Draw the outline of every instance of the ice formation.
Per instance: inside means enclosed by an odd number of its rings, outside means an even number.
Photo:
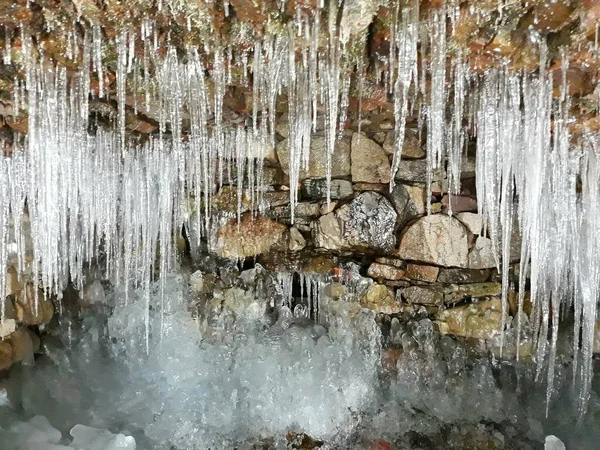
[[[330,200],[331,158],[346,115],[350,85],[346,73],[360,61],[346,50],[349,30],[341,29],[334,1],[325,15],[321,4],[313,15],[298,14],[283,32],[268,34],[249,51],[213,44],[186,47],[184,56],[167,43],[160,53],[155,24],[147,18],[140,29],[125,28],[116,32],[116,111],[105,111],[94,101],[107,95],[102,76],[107,67],[102,50],[104,37],[97,26],[87,30],[82,38],[71,33],[68,58],[84,62],[73,75],[35,51],[31,34],[23,27],[20,38],[26,70],[25,80],[14,83],[14,114],[28,110],[28,134],[18,139],[10,155],[0,157],[0,258],[7,260],[12,243],[23,266],[25,228],[31,227],[34,278],[45,290],[61,294],[69,279],[81,289],[84,264],[101,259],[114,282],[127,293],[130,286],[143,287],[145,308],[131,298],[131,306],[143,320],[146,352],[151,352],[150,291],[155,265],[163,275],[174,265],[177,234],[194,221],[198,239],[214,234],[212,198],[224,183],[237,185],[237,218],[241,215],[242,196],[249,192],[253,212],[263,207],[263,159],[274,144],[276,98],[281,91],[288,93],[290,201],[293,221],[301,170],[309,163],[311,133],[323,125],[327,148],[327,196]],[[591,383],[591,358],[600,276],[598,237],[598,136],[589,130],[575,143],[569,133],[568,54],[563,51],[561,95],[555,100],[544,40],[539,40],[540,62],[538,74],[514,74],[503,68],[490,69],[479,75],[469,75],[461,55],[451,51],[446,23],[455,13],[450,6],[433,11],[421,22],[417,6],[395,10],[394,32],[384,78],[393,95],[395,118],[395,147],[391,186],[400,161],[407,112],[423,107],[419,122],[427,127],[428,193],[438,170],[448,170],[451,195],[459,192],[461,157],[465,147],[464,122],[473,123],[477,136],[477,201],[497,253],[497,264],[504,281],[503,304],[507,304],[508,270],[516,234],[520,236],[520,286],[530,278],[540,373],[545,359],[549,361],[547,379],[552,384],[558,324],[563,309],[572,306],[575,312],[576,369],[582,382],[580,409],[584,411]],[[245,85],[252,79],[253,103],[251,125],[237,117],[224,118],[223,97],[232,77],[241,77]],[[134,87],[145,94],[133,104],[134,111],[158,110],[158,132],[141,143],[128,139],[130,105],[127,94]],[[326,52],[319,51],[321,21],[327,22]],[[90,115],[107,116],[113,127],[89,122]],[[453,117],[447,117],[448,85],[453,85]],[[98,76],[98,90],[90,90],[90,66]],[[137,37],[143,41],[143,57],[134,49]],[[428,98],[423,99],[427,77],[432,81]],[[0,298],[6,293],[5,279],[0,277]],[[519,290],[519,304],[522,309],[525,289]],[[189,122],[189,133],[182,133],[182,122]],[[469,109],[467,92],[476,97]],[[2,56],[10,63],[10,48]],[[9,236],[9,223],[15,235]]]

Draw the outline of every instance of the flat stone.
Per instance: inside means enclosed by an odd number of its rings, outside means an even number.
[[[13,360],[13,351],[9,341],[7,340],[0,340],[0,371],[6,370],[12,366]]]
[[[6,318],[5,317],[4,321],[0,322],[0,338],[4,339],[10,335],[15,331],[16,327],[16,322],[14,319]]]
[[[395,176],[395,181],[416,182],[426,183],[428,174],[427,161],[423,159],[414,160],[402,159],[399,164],[399,168]],[[433,175],[433,179],[435,180],[444,178],[444,171],[441,169],[436,169]]]
[[[354,183],[353,186],[354,190],[359,192],[370,191],[375,191],[386,195],[389,191],[389,184],[385,184],[379,183],[380,184],[370,183]]]
[[[327,173],[327,143],[325,137],[321,136],[312,136],[310,144],[310,157],[308,170],[300,169],[299,180],[303,180],[307,178],[325,178]],[[344,138],[336,142],[331,162],[331,178],[337,178],[350,176],[350,144],[349,140]],[[289,169],[290,159],[288,145],[288,140],[286,139],[277,144],[276,149],[280,164],[283,171],[287,176],[290,172]]]
[[[322,215],[328,214],[336,209],[338,202],[336,201],[330,201],[329,205],[328,206],[327,202],[322,202],[320,206],[319,213]]]
[[[489,278],[491,271],[489,270],[473,270],[467,269],[445,268],[441,268],[438,277],[438,282],[443,283],[453,283],[457,284],[485,282]]]
[[[475,198],[464,196],[452,196],[444,195],[441,202],[442,204],[442,212],[447,212],[450,206],[453,213],[468,212],[473,212],[477,211],[477,202]]]
[[[302,196],[312,199],[322,199],[327,197],[327,184],[326,179],[314,179],[310,178],[302,181]],[[330,199],[340,199],[352,196],[354,191],[351,182],[346,180],[332,179],[330,183]]]
[[[468,298],[476,298],[500,295],[502,291],[502,287],[500,283],[494,282],[486,282],[482,283],[477,283],[457,285],[451,285],[447,287],[445,295],[445,303],[456,303]]]
[[[268,204],[270,208],[286,205],[290,203],[290,191],[270,191],[263,193],[263,198]]]
[[[442,334],[451,334],[462,337],[489,340],[493,339],[499,336],[501,332],[502,318],[502,304],[501,299],[496,298],[471,304],[463,305],[441,311],[436,314],[436,322]]]
[[[287,228],[286,226],[263,216],[252,217],[249,213],[242,216],[239,226],[235,219],[228,222],[217,231],[217,251],[220,256],[232,259],[240,259],[257,255],[268,251],[271,247],[282,239],[283,234]]]
[[[404,143],[403,143],[401,159],[417,159],[424,158],[426,154],[420,142],[417,130],[406,128],[405,131]],[[383,144],[384,151],[389,155],[393,155],[395,151],[395,134],[392,129],[387,135]]]
[[[433,266],[414,264],[410,263],[407,266],[405,277],[411,279],[420,281],[433,282],[437,280],[438,275],[440,271],[440,267]]]
[[[478,236],[474,246],[469,253],[469,269],[480,269],[493,268],[497,267],[496,260],[491,239],[482,236]]]
[[[400,259],[393,258],[387,257],[379,257],[375,259],[375,262],[382,264],[393,266],[397,268],[402,270],[406,270],[407,266],[406,262]]]
[[[444,215],[432,215],[421,218],[406,230],[401,238],[400,245],[397,255],[403,259],[428,263],[449,267],[461,267],[466,268],[468,264],[468,241],[467,230],[457,219]]]
[[[481,216],[477,213],[465,212],[460,213],[456,214],[456,218],[462,222],[469,230],[473,235],[480,236],[483,226],[483,220]]]
[[[382,264],[375,262],[370,265],[367,272],[368,276],[374,279],[380,279],[396,281],[397,280],[401,280],[404,276],[404,271],[393,266]]]
[[[388,158],[380,145],[373,141],[363,134],[355,133],[352,138],[351,155],[351,174],[353,182],[376,183],[382,183],[386,184],[390,182],[390,166]]]
[[[428,305],[442,305],[444,302],[444,296],[443,289],[439,286],[411,286],[398,291],[397,296],[401,295],[409,303],[421,304]]]

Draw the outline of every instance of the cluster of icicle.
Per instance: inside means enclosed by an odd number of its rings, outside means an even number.
[[[117,101],[116,126],[110,131],[89,132],[90,98],[109,96],[104,81],[103,38],[100,27],[92,27],[84,36],[70,35],[69,58],[80,61],[82,69],[73,76],[34,52],[31,35],[21,29],[21,41],[27,79],[15,82],[14,111],[27,110],[29,133],[0,164],[0,258],[8,259],[8,225],[13,223],[18,256],[24,253],[21,223],[26,209],[32,226],[34,278],[48,291],[60,293],[69,279],[80,287],[84,264],[101,255],[115,284],[134,284],[149,289],[155,266],[164,274],[175,261],[175,237],[189,218],[185,204],[192,197],[198,229],[208,236],[214,231],[211,222],[211,199],[224,183],[237,185],[240,210],[242,195],[249,190],[254,209],[259,208],[264,187],[262,172],[265,151],[274,145],[277,95],[287,93],[290,197],[293,213],[301,169],[308,166],[311,135],[323,118],[328,151],[327,178],[330,182],[332,152],[346,121],[351,72],[356,74],[359,103],[362,97],[365,61],[345,51],[349,33],[339,29],[336,2],[326,12],[319,7],[310,17],[300,13],[284,32],[266,35],[250,52],[228,47],[186,47],[184,57],[172,46],[159,53],[156,28],[148,19],[140,29],[124,29],[115,36]],[[446,168],[451,195],[460,192],[460,169],[468,128],[477,133],[478,204],[495,247],[500,249],[497,265],[503,276],[505,311],[507,302],[510,238],[515,230],[521,234],[521,287],[529,277],[538,338],[538,361],[550,356],[548,380],[552,381],[558,322],[562,310],[574,307],[576,346],[584,351],[575,365],[582,381],[582,409],[589,395],[593,336],[600,277],[598,232],[599,182],[598,137],[590,135],[574,146],[569,135],[569,99],[565,77],[560,99],[555,100],[542,42],[540,72],[534,75],[511,75],[502,69],[493,69],[478,77],[470,74],[461,52],[448,53],[457,12],[456,7],[438,9],[420,22],[418,5],[396,9],[388,59],[377,63],[376,76],[392,96],[396,122],[392,182],[400,163],[406,118],[415,112],[427,129],[428,193],[432,190],[433,174]],[[230,124],[223,119],[223,100],[227,87],[235,82],[253,86],[252,117],[246,123]],[[142,145],[135,145],[125,136],[128,110],[157,111],[160,130]],[[90,69],[99,79],[98,91],[90,91]],[[143,41],[143,58],[135,55],[135,43]],[[128,92],[143,92],[143,99],[128,98]],[[10,63],[10,38],[3,62]],[[0,299],[7,288],[0,276]],[[518,305],[523,306],[525,292],[521,288]],[[563,56],[563,75],[567,66],[567,54]],[[551,324],[550,347],[546,342]],[[329,33],[322,40],[322,27]]]

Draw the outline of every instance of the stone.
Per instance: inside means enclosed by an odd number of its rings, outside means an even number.
[[[372,251],[382,253],[392,252],[395,244],[394,228],[396,219],[396,214],[388,200],[376,192],[365,192],[340,208],[333,213],[326,214],[313,223],[313,239],[317,247],[333,250],[351,249],[362,251]]]
[[[36,305],[36,292],[32,283],[28,283],[22,291],[14,298],[13,302],[15,314],[15,318],[18,323],[26,325],[42,325],[50,322],[54,313],[54,306],[52,300],[46,296],[43,290],[38,289],[37,294],[37,308]]]
[[[426,210],[426,194],[424,186],[416,185],[398,184],[393,187],[390,197],[395,209],[398,214],[398,224],[402,227],[411,220],[425,214]]]
[[[203,271],[198,270],[191,274],[189,282],[190,286],[190,287],[194,292],[199,293],[204,293],[204,276],[202,272]]]
[[[6,370],[12,366],[13,360],[13,352],[11,344],[8,340],[0,340],[0,371]]]
[[[375,192],[369,191],[361,194],[350,202],[344,205],[334,213],[341,224],[342,236],[344,247],[362,249],[379,253],[390,253],[394,251],[396,240],[394,231],[397,215],[390,202],[383,196]]]
[[[557,437],[553,435],[549,435],[545,437],[544,448],[544,450],[566,450],[566,447],[564,443]]]
[[[400,258],[415,261],[449,267],[459,267],[466,268],[468,264],[468,239],[467,230],[457,219],[444,215],[430,215],[422,218],[407,228],[402,236],[397,254]]]
[[[263,216],[252,217],[250,214],[244,214],[241,219],[239,226],[236,219],[228,221],[225,225],[221,226],[217,232],[217,246],[216,251],[220,256],[232,259],[241,259],[258,255],[267,251],[282,239],[283,233],[287,230],[286,226]]]
[[[363,134],[355,133],[352,138],[351,153],[351,174],[353,182],[376,183],[389,183],[391,178],[390,173],[391,168],[388,158],[382,148],[376,143]]]
[[[442,212],[446,212],[451,206],[452,213],[469,212],[475,212],[478,208],[476,199],[471,197],[463,196],[452,196],[444,195],[441,202],[442,204]]]
[[[9,267],[6,272],[6,296],[18,294],[17,293],[21,290],[23,286],[19,279],[17,271],[14,267]]]
[[[493,339],[499,336],[501,332],[502,320],[502,303],[500,298],[493,298],[476,303],[458,306],[441,311],[436,314],[436,322],[442,334],[451,334],[462,337],[489,340]]]
[[[319,211],[320,214],[323,215],[327,214],[333,211],[334,211],[337,206],[338,202],[336,201],[330,201],[328,206],[327,202],[322,202]]]
[[[374,279],[380,279],[396,281],[397,280],[401,280],[404,276],[404,271],[393,266],[382,264],[375,262],[370,265],[367,272],[368,276]]]
[[[211,206],[215,212],[222,212],[237,213],[238,209],[238,194],[237,187],[233,186],[223,186],[220,191],[211,197]],[[248,211],[250,207],[251,202],[245,190],[243,190],[240,197],[239,209],[241,213]]]
[[[26,327],[19,327],[10,337],[8,340],[12,348],[12,355],[13,363],[22,362],[29,364],[33,363],[33,353],[39,350],[39,337],[35,336],[36,340],[32,337],[33,333]]]
[[[406,278],[419,281],[433,282],[437,280],[438,275],[440,271],[440,267],[415,264],[407,264],[406,274]]]
[[[302,181],[302,196],[312,199],[322,199],[327,197],[327,183],[326,179],[314,179],[310,178]],[[336,179],[332,179],[330,185],[330,199],[342,199],[353,195],[353,187],[351,181]]]
[[[474,246],[469,253],[469,263],[468,265],[470,269],[484,269],[497,267],[496,260],[491,239],[482,236],[478,236]]]
[[[364,296],[360,299],[361,306],[379,313],[388,314],[394,314],[400,312],[401,308],[401,304],[394,298],[393,291],[385,285],[373,283],[369,288]]]
[[[300,232],[296,227],[291,227],[289,230],[289,244],[288,246],[290,251],[300,251],[306,246],[306,242],[303,236]]]
[[[290,203],[290,191],[270,191],[263,193],[263,198],[268,204],[270,208],[272,208],[287,205]]]
[[[262,176],[263,174],[263,182],[265,186],[274,185],[282,185],[286,183],[285,175],[282,170],[280,166],[274,167],[268,166],[264,166]]]
[[[321,136],[312,136],[310,144],[310,157],[308,170],[300,169],[299,180],[303,180],[307,178],[326,178],[327,156],[327,143],[325,137]],[[331,178],[341,178],[350,176],[350,144],[348,139],[341,139],[336,142],[331,162]],[[288,145],[288,140],[286,139],[277,144],[276,149],[281,167],[286,176],[290,174],[289,168],[290,161]]]
[[[0,338],[4,339],[10,335],[15,331],[16,327],[16,321],[13,319],[9,318],[5,318],[1,323],[0,321]]]
[[[397,295],[402,297],[409,303],[413,303],[427,305],[434,305],[438,306],[444,304],[444,294],[441,286],[411,286],[399,291]]]
[[[481,216],[477,213],[465,212],[460,213],[456,214],[456,218],[462,222],[467,228],[471,233],[477,236],[481,235],[482,230],[483,226],[483,220]]]
[[[424,158],[426,154],[419,139],[418,130],[407,128],[405,131],[404,143],[403,143],[401,159],[419,159]],[[384,151],[389,155],[394,155],[395,149],[395,134],[392,129],[387,135],[383,144]]]
[[[105,292],[101,282],[97,279],[89,283],[85,286],[81,295],[81,300],[91,305],[106,305],[107,301]]]
[[[313,239],[316,247],[334,250],[341,249],[342,247],[342,230],[339,222],[335,214],[336,213],[330,213],[320,217],[317,221],[313,222]]]
[[[393,266],[397,268],[402,270],[406,270],[407,266],[405,262],[403,260],[394,258],[384,257],[379,257],[375,259],[375,262],[382,264]]]
[[[399,166],[398,170],[395,175],[395,180],[398,181],[420,182],[427,183],[427,173],[428,175],[427,162],[424,160],[401,160]]]
[[[457,285],[451,285],[446,288],[445,303],[456,303],[468,298],[476,298],[500,295],[502,291],[502,287],[500,283],[496,282],[486,282],[482,283],[478,283]]]
[[[456,284],[473,283],[478,283],[487,281],[490,276],[491,272],[490,270],[473,270],[465,269],[445,268],[441,268],[438,277],[438,282],[443,283],[452,283]]]

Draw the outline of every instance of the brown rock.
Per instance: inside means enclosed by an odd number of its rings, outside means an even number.
[[[14,267],[8,267],[6,274],[6,296],[15,295],[22,290],[22,283],[19,281],[17,272]]]
[[[389,161],[383,149],[376,143],[363,134],[355,133],[352,138],[351,155],[351,174],[353,182],[376,183],[388,184],[391,178],[390,172],[391,170]]]
[[[470,211],[475,212],[477,211],[477,203],[476,199],[470,197],[462,196],[451,196],[445,195],[442,199],[442,212],[448,211],[450,201],[450,206],[453,213],[466,212]]]
[[[437,280],[438,275],[440,271],[439,267],[423,265],[415,264],[408,264],[406,272],[406,278],[421,281],[433,282]]]
[[[301,169],[299,179],[300,181],[309,178],[326,178],[327,156],[328,151],[326,139],[321,136],[312,136],[310,146],[310,157],[308,170]],[[342,178],[350,175],[350,144],[347,139],[342,139],[336,142],[332,159],[331,177],[335,178]],[[290,156],[288,146],[288,140],[285,139],[276,145],[276,150],[283,172],[289,176]]]
[[[404,159],[419,159],[424,158],[426,154],[422,147],[418,134],[418,131],[414,129],[406,128],[401,158]],[[395,150],[394,145],[395,134],[394,131],[390,131],[387,135],[383,144],[384,151],[389,155],[393,155]]]
[[[12,366],[13,360],[13,350],[11,345],[8,340],[0,340],[0,371],[6,370]]]
[[[33,283],[28,283],[22,291],[17,296],[13,297],[14,301],[15,318],[18,323],[26,325],[39,325],[51,322],[54,312],[54,306],[52,300],[46,296],[43,290],[39,289],[36,294]]]
[[[255,256],[268,251],[272,246],[280,241],[287,227],[275,221],[262,216],[253,217],[249,214],[244,214],[241,219],[239,227],[235,219],[230,221],[219,229],[217,233],[217,252],[222,256],[228,258],[237,259]]]
[[[12,354],[13,362],[33,363],[33,353],[39,349],[39,339],[36,335],[34,341],[32,332],[26,327],[19,327],[10,337],[7,341],[8,341],[12,349]]]
[[[367,272],[368,276],[374,279],[382,279],[395,281],[404,278],[404,271],[393,266],[382,264],[375,262],[370,265]]]

